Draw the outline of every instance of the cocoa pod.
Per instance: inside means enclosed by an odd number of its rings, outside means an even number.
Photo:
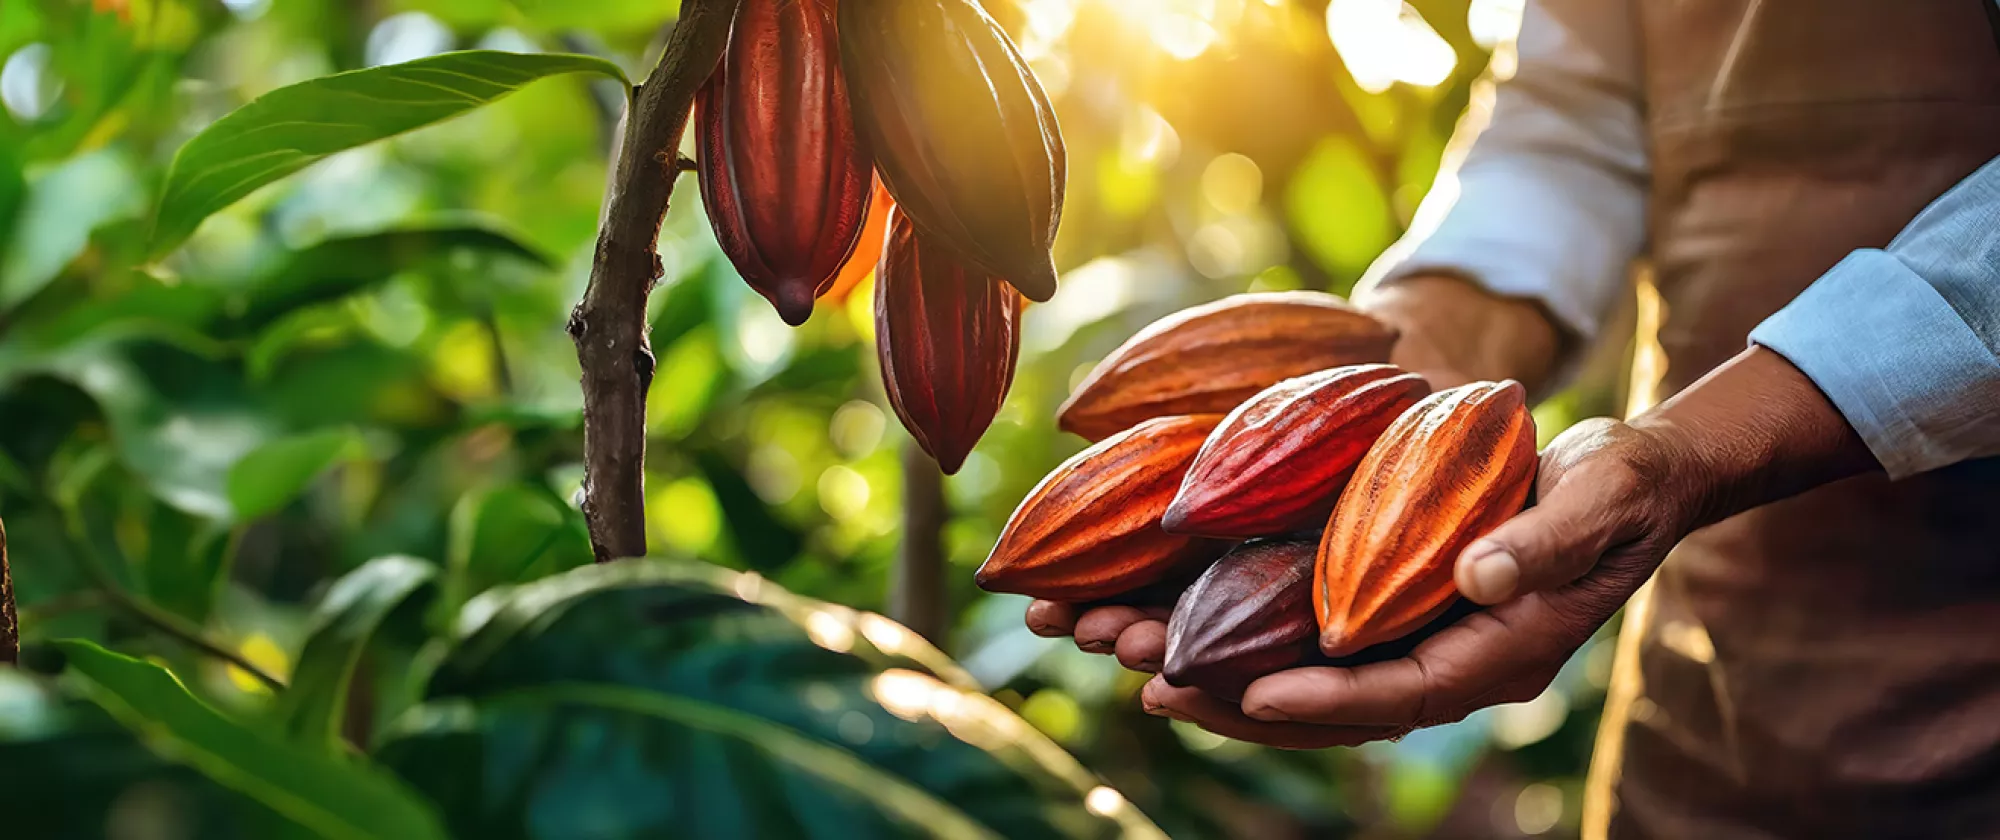
[[[1456,596],[1452,566],[1465,547],[1523,509],[1536,473],[1535,429],[1520,385],[1510,381],[1473,383],[1433,394],[1400,416],[1365,455],[1329,520],[1317,556],[1314,595],[1323,652],[1337,657],[1406,635],[1444,612]]]
[[[860,234],[854,250],[822,298],[836,305],[847,300],[849,296],[862,282],[876,271],[889,232],[888,217],[895,203],[877,178],[873,188],[867,220]]]
[[[1048,98],[1006,34],[974,0],[842,0],[840,11],[842,60],[852,92],[856,125],[875,157],[878,172],[899,205],[927,238],[950,246],[975,266],[1001,277],[1032,300],[1047,301],[1054,293],[1057,280],[1050,249],[1059,223],[1065,190],[1066,158],[1059,126]]]
[[[1099,363],[1059,410],[1058,426],[1093,441],[1152,417],[1178,414],[1227,413],[1251,396],[1283,380],[1333,367],[1387,361],[1397,331],[1332,295],[1318,292],[1244,293],[1174,313],[1144,328]]]
[[[1387,364],[1344,366],[1285,380],[1257,394],[1231,412],[1205,443],[1163,519],[1163,527],[1172,532],[1237,539],[1284,533],[1323,525],[1360,460],[1385,429],[1401,414],[1431,392],[1425,379]]]
[[[1162,675],[1171,686],[1193,686],[1229,700],[1239,700],[1249,683],[1266,674],[1308,663],[1315,658],[1317,630],[1311,596],[1316,542],[1304,540],[1260,540],[1242,544],[1217,561],[1179,598],[1169,621]]]
[[[975,580],[982,589],[1073,603],[1109,598],[1202,566],[1226,551],[1226,542],[1167,533],[1158,523],[1202,441],[1221,419],[1219,415],[1159,417],[1095,444],[1066,461],[1042,479],[1014,511]]]
[[[955,473],[995,417],[1011,385],[1019,353],[1020,296],[1014,289],[984,271],[965,268],[949,248],[927,241],[900,211],[892,214],[889,236],[877,272],[875,299],[877,355],[890,405],[921,447],[935,459],[946,474]]]
[[[1231,701],[1239,701],[1250,683],[1268,674],[1292,668],[1319,666],[1354,667],[1404,657],[1423,641],[1481,607],[1461,599],[1435,619],[1414,632],[1343,657],[1328,657],[1319,650],[1312,594],[1318,539],[1280,538],[1245,542],[1217,561],[1179,598],[1169,619],[1162,675],[1171,686],[1194,687]]]
[[[855,247],[868,216],[873,163],[855,129],[840,60],[833,0],[742,0],[717,69],[697,93],[695,109],[698,183],[719,245],[746,282],[773,305],[786,323],[799,326],[811,315],[814,300],[829,288]]]

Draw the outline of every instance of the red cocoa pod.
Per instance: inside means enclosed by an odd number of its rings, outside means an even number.
[[[1360,460],[1380,435],[1401,414],[1431,392],[1424,378],[1384,363],[1335,368],[1280,382],[1237,407],[1208,438],[1164,517],[1162,526],[1171,532],[1239,539],[1285,533],[1323,525]]]
[[[1179,414],[1226,413],[1259,392],[1286,379],[1338,366],[1386,361],[1398,335],[1394,329],[1328,293],[1298,292],[1240,294],[1168,315],[1141,330],[1099,363],[1059,410],[1058,427],[1093,441],[1152,417]]]
[[[1034,301],[1046,301],[1055,293],[1056,275],[1050,252],[1060,218],[1065,191],[1066,159],[1061,133],[1048,98],[1004,31],[972,0],[843,0],[840,10],[842,59],[852,91],[856,125],[875,157],[878,172],[898,204],[927,238],[948,245],[974,265],[1001,277]]]
[[[1170,685],[1199,688],[1226,699],[1239,700],[1249,683],[1266,674],[1308,663],[1316,657],[1318,630],[1312,606],[1312,582],[1317,543],[1303,540],[1260,540],[1242,544],[1217,561],[1178,599],[1168,624],[1163,676]]]
[[[1011,385],[1019,353],[1020,296],[1014,289],[984,271],[966,268],[950,249],[926,240],[900,212],[892,214],[890,232],[877,273],[875,300],[877,353],[888,400],[907,429],[948,475],[956,472],[998,412]]]
[[[1314,596],[1323,653],[1337,657],[1407,635],[1443,613],[1456,597],[1452,566],[1465,547],[1523,509],[1536,472],[1535,428],[1519,383],[1473,383],[1433,394],[1399,417],[1362,459],[1329,520],[1317,554]]]
[[[976,573],[981,589],[1074,603],[1110,598],[1206,565],[1226,550],[1226,542],[1169,534],[1158,523],[1202,441],[1221,419],[1219,415],[1159,417],[1089,447],[1051,471],[1027,496],[1009,519],[988,559]]]
[[[867,220],[852,254],[822,298],[836,304],[844,302],[861,283],[876,271],[889,232],[888,215],[894,208],[894,202],[878,179],[874,186]]]
[[[855,129],[839,53],[833,0],[742,0],[718,68],[697,93],[695,111],[698,180],[707,212],[721,248],[747,283],[773,305],[786,323],[797,326],[808,320],[816,298],[828,290],[855,247],[868,216],[873,164]]]

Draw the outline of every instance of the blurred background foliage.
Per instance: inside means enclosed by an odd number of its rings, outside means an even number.
[[[592,557],[574,500],[582,477],[578,370],[563,324],[587,277],[620,86],[581,74],[551,78],[464,116],[327,159],[212,216],[168,259],[146,260],[147,221],[176,148],[219,116],[283,84],[460,49],[595,53],[642,78],[677,10],[664,0],[0,0],[0,492],[27,641],[83,636],[166,665],[219,708],[257,711],[270,692],[248,672],[194,652],[119,606],[135,598],[281,678],[292,678],[328,583],[388,554],[424,558],[438,569],[436,614],[447,614],[481,591],[587,565]],[[1056,102],[1072,167],[1058,254],[1062,292],[1026,314],[1021,368],[1005,409],[961,473],[945,481],[948,631],[940,642],[979,686],[1077,757],[1175,837],[1515,837],[1570,835],[1611,653],[1608,640],[1588,646],[1544,697],[1365,749],[1291,754],[1228,741],[1138,711],[1139,676],[1020,627],[1023,599],[980,594],[971,579],[1016,501],[1082,442],[1054,430],[1053,409],[1092,363],[1142,325],[1169,311],[1244,290],[1311,288],[1343,293],[1409,223],[1483,77],[1508,75],[1521,0],[988,0]],[[873,361],[870,281],[828,299],[804,328],[787,329],[719,255],[690,178],[677,192],[660,246],[667,275],[651,301],[657,376],[648,402],[647,527],[655,553],[690,555],[859,610],[885,610],[900,536],[905,435],[886,410]],[[426,622],[408,621],[362,663],[342,726],[356,744],[410,702],[407,673]],[[1589,375],[1537,411],[1544,439],[1579,417],[1620,408],[1617,377]],[[32,687],[0,678],[0,717],[31,706]],[[192,794],[179,808],[198,827],[209,803]],[[112,792],[105,809],[140,808]]]

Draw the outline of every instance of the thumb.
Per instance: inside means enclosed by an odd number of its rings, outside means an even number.
[[[1610,547],[1630,538],[1621,507],[1607,501],[1621,494],[1596,491],[1571,479],[1562,488],[1468,546],[1455,563],[1454,578],[1460,593],[1470,600],[1487,605],[1500,603],[1527,593],[1550,590],[1572,582],[1588,571]]]

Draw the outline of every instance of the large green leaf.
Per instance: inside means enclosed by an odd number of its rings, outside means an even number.
[[[336,751],[350,682],[364,649],[390,615],[436,581],[437,571],[433,564],[411,557],[387,556],[373,559],[335,581],[314,610],[308,635],[289,683],[274,711],[282,729],[292,738],[311,747]]]
[[[427,806],[396,783],[373,769],[285,744],[229,719],[192,696],[173,674],[157,665],[103,649],[88,641],[67,640],[56,643],[83,694],[135,733],[158,755],[191,767],[220,784],[252,798],[292,822],[323,837],[368,840],[376,838],[442,838],[446,836]]]
[[[185,240],[205,218],[264,185],[295,172],[328,155],[422,127],[493,102],[535,80],[553,75],[582,72],[624,79],[618,66],[597,57],[562,54],[520,54],[489,51],[468,51],[443,54],[405,63],[350,71],[279,88],[223,117],[187,142],[176,154],[158,205],[147,253],[157,258]]]
[[[458,637],[432,679],[425,703],[400,718],[380,754],[384,761],[442,805],[460,836],[494,838],[709,836],[866,837],[1065,837],[1160,836],[1150,822],[1021,719],[978,691],[963,672],[920,638],[885,618],[790,595],[761,578],[698,563],[634,560],[589,567],[475,599],[462,613]]]
[[[29,183],[17,230],[0,229],[0,235],[12,235],[12,245],[0,251],[0,308],[10,309],[40,291],[86,248],[92,231],[110,220],[138,214],[144,207],[137,176],[118,152],[103,149],[71,159],[38,175]]]
[[[328,429],[270,440],[248,453],[231,467],[226,478],[226,488],[230,504],[238,521],[252,520],[280,510],[301,494],[310,483],[353,447],[358,438],[348,429]]]
[[[471,254],[487,254],[518,259],[546,268],[554,265],[548,256],[522,241],[515,233],[485,221],[400,228],[332,238],[292,253],[233,306],[244,328],[259,329],[281,316],[310,305],[343,297],[385,280],[402,271],[420,268]]]

